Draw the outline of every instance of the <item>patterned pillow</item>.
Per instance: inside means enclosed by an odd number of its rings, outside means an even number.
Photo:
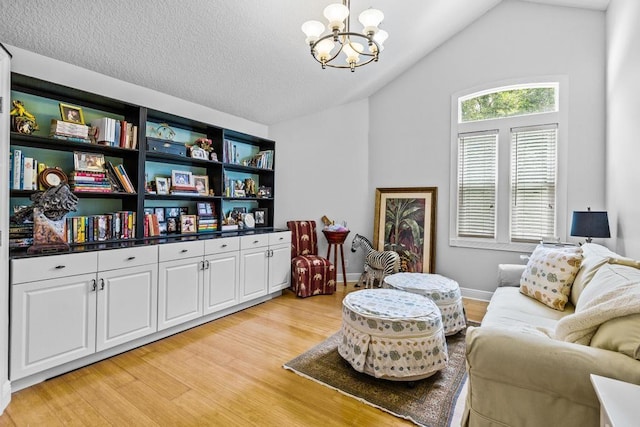
[[[563,311],[568,299],[574,279],[580,267],[582,256],[582,251],[580,247],[546,247],[539,245],[531,255],[520,280],[520,292],[537,300],[556,310]]]

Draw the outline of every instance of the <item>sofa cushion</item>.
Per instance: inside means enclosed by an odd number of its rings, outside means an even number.
[[[579,247],[546,247],[542,245],[538,245],[530,257],[520,281],[520,292],[537,300],[552,308],[562,311],[569,299],[572,284],[581,264],[583,250]]]
[[[636,268],[640,268],[640,262],[629,258],[624,257],[614,252],[603,246],[592,243],[586,243],[582,245],[583,254],[583,258],[580,269],[576,275],[571,291],[571,302],[576,306],[582,292],[591,281],[599,268],[605,264],[612,264],[628,266]]]
[[[504,287],[496,289],[492,297],[481,325],[517,331],[524,333],[548,337],[553,336],[553,331],[558,320],[574,312],[574,308],[571,304],[567,304],[564,311],[555,310],[519,292],[518,287]]]
[[[583,254],[583,258],[580,269],[576,275],[571,291],[571,303],[575,306],[582,292],[592,279],[597,270],[603,265],[607,263],[618,255],[601,245],[590,243],[586,243],[582,245]]]
[[[622,353],[632,358],[640,360],[640,314],[636,314],[610,320],[602,324],[591,339],[590,346]]]

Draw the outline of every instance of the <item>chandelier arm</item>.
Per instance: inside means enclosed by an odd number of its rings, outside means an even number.
[[[350,36],[366,39],[369,46],[374,45],[376,46],[376,50],[379,54],[380,50],[380,46],[371,36],[371,38],[363,34],[352,32],[338,32],[337,35],[340,36],[345,36],[349,41],[349,45],[351,42]],[[312,56],[317,45],[324,40],[334,38],[334,33],[330,33],[320,38],[314,42],[310,46]],[[363,51],[358,53],[366,56],[375,57],[379,55],[373,53],[368,53]],[[329,60],[327,62],[335,59],[342,50],[341,46],[341,49]],[[338,42],[342,47],[346,43],[339,39]]]

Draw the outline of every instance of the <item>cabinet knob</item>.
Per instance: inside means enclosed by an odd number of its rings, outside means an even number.
[[[101,277],[100,282],[100,290],[104,290],[105,286],[104,278],[103,280]]]
[[[62,269],[66,267],[65,265],[59,265],[55,266],[55,269]]]
[[[259,240],[254,240],[253,243],[255,244],[259,243]]]
[[[183,249],[182,248],[181,253],[185,253],[188,252],[188,249]]]
[[[227,244],[222,244],[221,247],[224,248],[228,246]]]
[[[97,287],[96,279],[92,279],[92,291],[96,291]]]
[[[137,257],[133,256],[131,256],[127,258],[127,261],[130,261],[135,259]]]
[[[210,264],[209,260],[206,260],[205,263],[205,269],[209,269],[210,268]]]

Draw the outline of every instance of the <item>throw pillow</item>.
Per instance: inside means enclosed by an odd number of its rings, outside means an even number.
[[[520,279],[520,292],[535,299],[556,310],[563,311],[569,297],[571,286],[580,267],[582,256],[582,251],[580,247],[546,247],[539,244],[530,257],[526,267]]]
[[[580,268],[575,278],[571,291],[570,299],[573,305],[576,306],[580,296],[585,288],[590,283],[598,269],[607,263],[612,261],[618,255],[605,247],[594,243],[586,243],[582,245],[583,257]]]
[[[590,346],[622,353],[632,358],[640,360],[640,314],[636,314],[617,318],[607,321],[601,325],[591,339]]]

